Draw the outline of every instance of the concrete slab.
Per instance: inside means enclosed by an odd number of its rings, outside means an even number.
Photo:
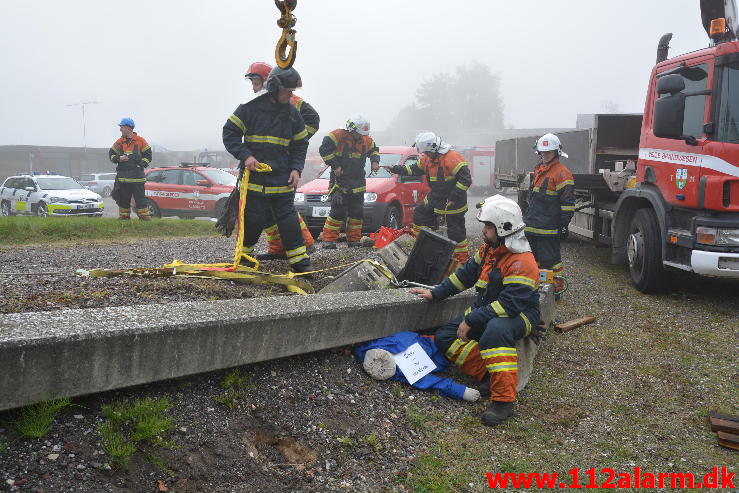
[[[208,302],[194,302],[0,315],[0,410],[15,408],[52,398],[82,395],[352,344],[386,336],[401,330],[416,330],[434,327],[456,316],[472,303],[473,293],[469,292],[438,303],[428,303],[402,290],[377,290],[326,295],[294,296]]]

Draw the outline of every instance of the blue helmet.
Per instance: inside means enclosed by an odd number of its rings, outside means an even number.
[[[133,129],[134,127],[135,129],[135,124],[132,118],[124,118],[120,120],[119,126],[128,126]]]

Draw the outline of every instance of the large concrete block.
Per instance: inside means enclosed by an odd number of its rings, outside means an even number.
[[[336,279],[319,291],[320,294],[349,292],[356,291],[365,291],[386,288],[390,283],[390,279],[376,266],[368,262],[361,262],[347,269],[338,275]]]
[[[0,410],[18,407],[53,398],[82,395],[352,344],[382,337],[404,330],[428,329],[442,324],[456,316],[472,303],[473,293],[464,293],[442,302],[428,303],[402,290],[375,290],[325,295],[289,296],[208,302],[190,302],[0,315]]]
[[[516,347],[518,355],[518,379],[517,390],[522,390],[526,385],[530,379],[533,372],[534,362],[539,346],[529,337],[516,341]],[[542,284],[539,288],[540,301],[541,319],[548,331],[552,325],[555,310],[554,291],[552,284]]]

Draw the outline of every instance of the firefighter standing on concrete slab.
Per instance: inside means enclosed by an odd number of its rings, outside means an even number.
[[[319,127],[320,119],[319,115],[312,106],[297,95],[293,94],[290,103],[297,108],[303,118],[305,124],[309,139],[316,133]],[[272,258],[285,258],[286,254],[276,222],[273,219],[270,225],[266,227],[264,231],[266,235],[268,243],[268,250],[266,255],[259,258],[269,257]],[[254,62],[248,67],[245,78],[251,81],[254,94],[263,90],[264,84],[272,69],[271,65],[264,62]],[[314,239],[309,230],[301,215],[298,212],[298,217],[305,245],[309,254],[314,248]]]
[[[150,221],[150,212],[145,194],[145,179],[144,169],[150,165],[152,158],[152,150],[146,140],[133,131],[135,124],[131,118],[123,118],[119,124],[121,136],[111,147],[109,151],[109,158],[111,162],[116,163],[116,182],[114,186],[114,190],[111,194],[119,207],[119,220],[131,220],[131,198],[133,197],[136,204],[136,213],[140,220]]]
[[[448,238],[456,242],[453,258],[462,264],[469,259],[468,243],[464,217],[467,210],[467,191],[472,182],[468,164],[461,155],[451,149],[450,145],[431,132],[423,132],[416,137],[415,146],[423,154],[419,162],[409,165],[398,165],[384,168],[393,173],[403,175],[421,175],[426,174],[431,191],[421,204],[416,207],[413,218],[413,237],[417,236],[421,229],[435,227],[440,215],[446,218]]]
[[[573,217],[575,206],[573,175],[567,167],[558,160],[560,156],[569,157],[563,151],[559,138],[549,132],[537,140],[536,151],[541,160],[536,166],[529,187],[527,212],[525,218],[527,238],[538,263],[541,268],[553,270],[555,276],[560,276],[563,272],[560,249],[560,239],[567,236],[569,222]],[[563,288],[562,279],[555,277],[555,290],[560,292]]]
[[[299,112],[291,103],[292,91],[302,86],[298,72],[293,68],[284,69],[277,67],[271,71],[265,85],[266,93],[238,107],[223,126],[223,141],[226,148],[250,172],[244,218],[243,252],[251,256],[262,231],[274,218],[284,245],[288,262],[295,273],[311,271],[310,259],[307,254],[294,204],[294,194],[303,169],[308,145],[308,133]],[[272,172],[254,172],[260,162],[271,166]]]
[[[359,247],[362,233],[364,196],[366,189],[366,179],[365,162],[369,157],[372,172],[379,170],[380,155],[377,146],[369,135],[370,124],[366,117],[357,113],[347,120],[345,129],[334,129],[323,139],[319,152],[325,163],[331,167],[331,174],[329,195],[331,199],[331,211],[324,224],[322,235],[322,248],[335,249],[341,226],[347,217],[346,236],[348,247]]]
[[[525,235],[521,211],[516,202],[501,195],[487,198],[480,206],[476,219],[484,223],[483,234],[485,243],[476,254],[447,279],[432,289],[414,288],[409,291],[426,300],[441,300],[475,286],[478,298],[466,312],[438,329],[434,340],[450,361],[465,373],[482,382],[481,393],[492,401],[482,416],[483,425],[493,426],[502,423],[512,414],[518,379],[516,340],[527,337],[539,323],[540,315],[538,287],[539,271]]]

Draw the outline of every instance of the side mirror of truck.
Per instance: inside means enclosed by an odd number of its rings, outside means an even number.
[[[675,94],[674,93],[669,96],[663,97],[655,101],[653,124],[654,135],[661,138],[678,139],[683,138],[683,130],[685,107],[685,96],[679,93]]]

